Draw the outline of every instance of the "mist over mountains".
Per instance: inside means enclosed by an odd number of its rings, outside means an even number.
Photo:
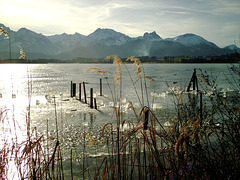
[[[0,26],[7,30],[10,36],[11,44],[12,58],[19,58],[19,44],[26,53],[28,59],[52,59],[71,60],[76,57],[89,58],[104,58],[109,55],[116,54],[123,58],[131,56],[135,56],[139,57],[144,56],[154,56],[158,57],[171,56],[186,56],[193,57],[198,56],[221,55],[234,52],[236,50],[240,51],[240,49],[233,45],[226,46],[225,48],[220,48],[212,42],[210,42],[200,36],[189,33],[172,38],[162,39],[155,31],[150,33],[146,32],[143,36],[133,38],[119,32],[117,32],[111,29],[101,29],[99,28],[87,36],[78,33],[72,34],[68,34],[64,33],[60,35],[45,36],[45,35],[37,33],[25,28],[22,28],[17,31],[13,31],[9,28],[0,23]],[[4,59],[9,58],[9,41],[3,38],[5,37],[0,35],[0,59]]]

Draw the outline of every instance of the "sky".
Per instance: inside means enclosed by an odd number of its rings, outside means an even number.
[[[0,0],[0,22],[11,29],[15,31],[23,27],[42,34],[47,35],[60,34],[64,33],[73,34],[77,32],[84,35],[88,35],[93,32],[98,28],[109,28],[132,37],[142,36],[146,32],[151,32],[155,31],[161,38],[172,38],[187,33],[194,33],[214,43],[220,47],[223,47],[231,44],[235,44],[240,48],[240,0]]]

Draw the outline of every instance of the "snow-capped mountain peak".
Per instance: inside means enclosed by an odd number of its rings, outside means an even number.
[[[48,38],[49,39],[53,42],[68,41],[68,40],[72,41],[76,40],[74,41],[78,41],[86,37],[86,36],[80,34],[76,32],[75,34],[70,34],[64,33],[60,35],[57,35],[47,36]]]
[[[40,34],[37,33],[25,28],[22,28],[18,30],[14,37],[18,40],[22,41],[24,38],[24,41],[28,41],[29,46],[31,44],[37,43],[42,44],[50,43],[49,42],[49,41],[44,35]]]
[[[113,45],[121,45],[126,43],[130,38],[131,37],[127,36],[126,35],[115,31],[111,29],[103,29],[99,28],[92,33],[87,36],[87,41],[85,43],[89,45],[90,44],[102,43],[108,46]]]
[[[174,38],[169,38],[165,40],[168,40],[180,43],[186,46],[188,46],[188,47],[202,44],[206,44],[212,46],[216,46],[216,45],[206,40],[200,36],[190,33],[186,33],[188,34],[181,35]]]
[[[46,41],[46,37],[40,33],[41,34],[39,34],[35,32],[25,28],[22,28],[18,30],[16,34],[17,38],[18,37],[24,38],[22,37],[29,39],[34,39],[32,40],[39,39],[37,40],[41,39],[45,39]]]
[[[240,52],[240,48],[233,44],[228,46],[227,46],[222,49],[225,49],[238,52],[239,54]]]
[[[18,34],[25,35],[31,35],[29,34],[34,35],[32,34],[36,35],[37,33],[30,30],[26,28],[20,28],[17,32]]]
[[[63,51],[65,51],[71,49],[76,47],[74,46],[78,46],[82,44],[80,43],[87,37],[76,32],[75,34],[69,34],[65,33],[58,35],[47,36],[48,39],[54,44],[58,44],[58,51],[59,53]]]
[[[236,45],[232,44],[223,48],[226,48],[224,49],[234,50],[238,48]]]
[[[216,55],[230,53],[234,53],[235,47],[232,45],[223,49],[216,46],[216,45],[197,35],[188,33],[188,34],[181,35],[174,38],[163,39],[154,31],[150,33],[146,32],[143,36],[132,38],[122,33],[109,29],[103,29],[99,28],[87,36],[82,35],[78,33],[72,34],[68,34],[64,33],[59,35],[46,36],[35,32],[25,28],[21,28],[16,32],[0,23],[0,26],[4,28],[9,32],[10,32],[12,52],[19,54],[19,44],[26,51],[30,58],[50,58],[71,59],[77,57],[105,57],[111,54],[117,54],[122,57],[137,56],[162,56],[160,57],[169,56],[201,56]],[[0,48],[3,53],[0,52],[0,58],[8,58],[8,53],[6,53],[8,48],[8,41],[5,40],[3,36],[0,36]],[[14,57],[18,59],[18,55]]]
[[[93,37],[97,37],[99,39],[105,39],[109,37],[112,37],[125,36],[123,37],[127,36],[123,34],[115,31],[115,30],[104,28],[99,28],[97,29],[92,33],[87,36],[91,38]]]

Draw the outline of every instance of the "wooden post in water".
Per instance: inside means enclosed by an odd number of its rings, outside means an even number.
[[[102,96],[102,79],[100,79],[100,96]]]
[[[147,108],[144,113],[145,117],[144,118],[144,130],[147,130],[148,128],[148,123],[149,115],[149,111]]]
[[[81,83],[79,83],[79,101],[81,101]]]
[[[188,86],[187,91],[188,93],[190,90],[192,80],[192,77],[191,79]]]
[[[200,124],[202,128],[203,115],[202,108],[202,92],[200,92],[200,114],[201,124]]]
[[[90,108],[93,108],[93,88],[90,88]]]
[[[195,76],[195,70],[194,68],[194,72],[192,76],[193,89],[194,91],[195,89],[195,82],[196,80],[194,74]]]
[[[72,90],[72,84],[73,84],[71,80],[70,91],[70,97],[73,97]]]
[[[198,86],[198,82],[197,77],[195,72],[195,81],[197,89],[197,92],[199,92]]]
[[[94,101],[95,109],[97,109],[97,105],[96,98],[94,98]]]
[[[191,83],[193,86],[193,90],[195,90],[197,86],[197,92],[198,90],[198,85],[196,73],[196,69],[194,69],[194,71],[188,86],[187,91],[188,93],[190,91]]]
[[[76,97],[76,83],[72,83],[72,97]]]
[[[85,86],[85,82],[83,82],[83,87],[84,95],[85,103],[87,104],[86,89]]]

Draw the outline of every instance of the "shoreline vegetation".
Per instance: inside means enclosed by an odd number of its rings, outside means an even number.
[[[233,53],[235,54],[230,54],[218,56],[200,57],[174,57],[170,56],[162,57],[147,57],[149,56],[143,57],[139,57],[137,58],[141,59],[141,63],[154,63],[158,64],[165,63],[238,63],[240,60],[240,55],[237,53]],[[109,63],[113,63],[113,61],[111,60],[106,60],[103,58],[82,58],[78,57],[80,58],[75,58],[72,60],[68,60],[48,59],[0,59],[0,64],[9,63],[36,63],[92,63],[101,64]],[[125,60],[128,58],[124,58],[122,59],[124,63],[129,63],[129,62]]]

